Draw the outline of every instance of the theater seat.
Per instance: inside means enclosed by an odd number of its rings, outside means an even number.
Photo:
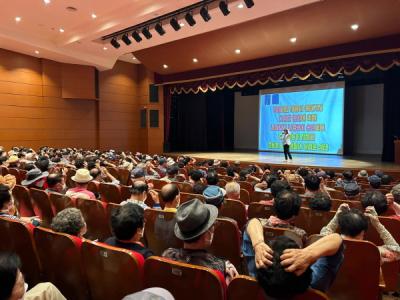
[[[251,193],[248,192],[248,190],[241,188],[240,191],[240,201],[246,205],[249,205],[251,201]]]
[[[249,220],[253,218],[269,218],[273,213],[273,206],[271,205],[263,204],[255,202],[251,202],[248,208],[248,218]]]
[[[180,193],[180,204],[182,204],[186,202],[195,198],[196,198],[202,201],[203,202],[205,202],[205,198],[201,195],[197,194],[185,193]]]
[[[143,269],[144,259],[141,254],[131,251],[95,242],[84,241],[82,245],[82,255],[86,274],[92,300],[115,299],[121,299],[125,296],[143,289]]]
[[[119,186],[113,184],[105,183],[100,183],[99,188],[99,192],[101,196],[101,200],[104,202],[109,202],[118,204],[122,202],[122,200]]]
[[[81,239],[70,235],[54,232],[49,229],[41,228],[34,228],[34,238],[39,258],[42,266],[44,281],[50,281],[56,286],[67,299],[71,299],[82,300],[90,298],[86,278],[84,272],[81,254]]]
[[[180,192],[191,193],[193,192],[193,188],[192,185],[186,182],[172,182],[172,183],[177,185]]]
[[[233,219],[237,221],[239,229],[242,230],[247,221],[247,214],[245,205],[240,201],[231,199],[226,199],[219,213],[219,216],[228,217]]]
[[[92,192],[96,195],[99,194],[99,183],[97,182],[92,181],[88,183],[87,190],[91,191]]]
[[[131,174],[129,170],[127,169],[120,168],[118,169],[120,184],[123,185],[128,185],[132,184],[130,182]]]
[[[70,178],[75,175],[76,171],[77,170],[72,169],[68,169],[67,173],[66,174],[66,184],[68,188],[72,188],[75,187],[75,182]]]
[[[40,281],[40,266],[35,246],[33,242],[33,225],[23,223],[19,221],[2,218],[0,216],[0,236],[2,240],[0,244],[0,251],[14,252],[18,254],[22,263],[22,273],[24,274],[26,282],[30,285],[34,285]]]
[[[51,204],[48,193],[42,190],[31,188],[30,193],[34,207],[35,214],[42,220],[41,225],[42,226],[49,228],[51,223],[54,216],[53,210]]]
[[[164,185],[168,184],[168,182],[164,180],[152,179],[151,181],[154,186],[154,189],[160,190]]]
[[[227,300],[241,300],[245,299],[252,300],[268,300],[264,293],[263,289],[260,287],[255,279],[251,277],[241,275],[233,279],[231,283],[229,284],[227,292]],[[308,289],[304,294],[293,297],[292,300],[328,300],[328,297],[323,293],[319,291],[312,289]]]
[[[20,185],[16,185],[12,191],[12,194],[15,201],[16,206],[20,215],[23,217],[28,217],[35,216],[35,212],[34,211],[32,202],[29,191],[30,190],[25,187]]]
[[[272,194],[268,192],[253,192],[251,202],[258,202],[264,200],[272,200],[273,198]]]
[[[52,205],[54,212],[54,214],[56,214],[66,208],[73,207],[75,207],[75,204],[74,199],[72,199],[68,196],[62,194],[56,193],[50,193],[49,196],[50,201]]]
[[[218,271],[198,266],[177,262],[167,259],[154,256],[146,259],[144,266],[144,276],[145,288],[156,287],[164,288],[171,292],[175,299],[176,300],[205,300],[221,300],[225,299],[226,289],[225,281],[222,274]]]
[[[20,185],[22,180],[21,177],[21,175],[18,169],[14,168],[9,168],[8,171],[8,173],[14,176],[15,176],[16,180],[16,184]]]
[[[332,211],[324,212],[326,211],[318,211],[302,207],[298,215],[295,220],[295,225],[300,228],[304,229],[309,235],[314,234],[319,234],[322,228],[327,225],[334,216],[336,212]]]
[[[109,225],[109,220],[106,213],[106,203],[96,200],[82,199],[78,198],[76,201],[76,207],[81,211],[87,225],[87,232],[85,237],[91,240],[95,240],[98,239],[102,241],[111,236],[111,233]]]
[[[167,212],[159,210],[153,209],[146,209],[144,213],[145,222],[146,222],[144,234],[144,240],[147,247],[153,251],[157,255],[161,255],[168,248],[183,248],[183,242],[174,236],[174,227],[176,223],[175,217],[175,213],[171,212]]]
[[[344,300],[380,299],[379,283],[380,273],[380,255],[378,249],[373,243],[366,241],[344,240],[345,245],[344,260],[342,265],[332,286],[328,292],[328,296],[333,299]]]

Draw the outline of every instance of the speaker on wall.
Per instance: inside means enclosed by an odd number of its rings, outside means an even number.
[[[140,128],[146,128],[147,126],[147,109],[141,109],[140,112]]]
[[[158,128],[159,126],[159,110],[150,110],[150,127],[153,128]]]
[[[149,87],[149,93],[150,97],[149,101],[153,103],[157,103],[159,102],[158,95],[158,86],[154,85],[155,84],[150,84]]]

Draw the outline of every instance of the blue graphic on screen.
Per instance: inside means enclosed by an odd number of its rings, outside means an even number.
[[[282,151],[283,147],[281,137],[283,129],[288,129],[291,136],[291,144],[290,148],[292,152],[316,153],[329,154],[343,154],[343,117],[344,95],[344,88],[329,89],[305,91],[268,94],[260,95],[259,144],[259,150],[264,151]]]

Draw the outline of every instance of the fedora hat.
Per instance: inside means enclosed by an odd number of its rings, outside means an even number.
[[[190,240],[196,238],[200,236],[208,230],[215,222],[218,215],[218,210],[215,206],[203,203],[199,200],[195,198],[195,199],[189,201],[182,204],[178,209],[176,215],[176,222],[174,232],[177,238],[184,241]]]
[[[43,172],[40,170],[36,168],[27,172],[26,177],[26,179],[21,182],[21,185],[26,186],[30,185],[35,182],[43,178],[48,176],[50,174],[47,172]]]
[[[70,178],[75,182],[80,183],[86,183],[92,180],[93,178],[90,174],[90,172],[86,169],[78,169],[75,174],[75,175]]]

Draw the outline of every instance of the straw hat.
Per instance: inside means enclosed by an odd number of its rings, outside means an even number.
[[[18,162],[19,160],[18,156],[16,155],[12,155],[7,159],[6,163],[10,163],[9,164]]]
[[[80,183],[86,183],[92,180],[93,178],[90,174],[90,172],[86,169],[78,169],[76,172],[76,174],[70,178],[75,182]]]

